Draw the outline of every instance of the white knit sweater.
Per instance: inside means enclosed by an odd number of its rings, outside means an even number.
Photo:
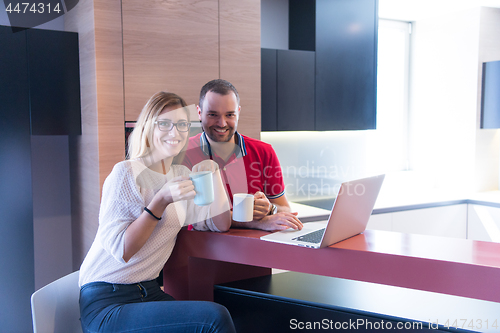
[[[80,286],[92,282],[100,281],[109,283],[130,284],[157,278],[173,249],[177,235],[183,225],[193,224],[194,228],[198,230],[206,230],[219,231],[210,217],[210,206],[200,207],[194,204],[193,200],[181,201],[168,205],[151,236],[145,244],[127,263],[122,259],[124,250],[124,236],[126,228],[139,217],[161,187],[169,180],[175,177],[189,174],[189,169],[180,165],[172,165],[167,175],[157,173],[149,169],[137,160],[118,162],[104,183],[99,216],[99,225],[96,237],[80,269]]]

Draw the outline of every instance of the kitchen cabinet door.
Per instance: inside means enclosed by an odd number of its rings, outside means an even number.
[[[314,78],[315,56],[314,52],[310,51],[263,49],[261,51],[262,109],[261,113],[262,125],[261,124],[262,131],[285,131],[314,130],[315,111],[314,88]]]
[[[467,239],[486,241],[500,242],[500,208],[481,205],[468,204],[468,214]]]
[[[261,35],[260,30],[260,0],[218,0],[219,10],[219,78],[227,80],[235,86],[239,93],[241,110],[238,126],[238,131],[243,134],[260,140],[261,122],[261,88],[260,65],[261,61],[260,42]]]
[[[377,63],[378,7],[378,0],[316,0],[316,114],[315,129],[320,131],[325,130],[363,130],[376,128],[376,99]]]
[[[315,129],[314,125],[315,119],[314,83],[315,53],[311,51],[281,50],[277,50],[277,130],[282,131],[294,131],[307,130],[311,131]]]
[[[277,131],[277,49],[270,49],[262,48],[261,51],[261,131]]]
[[[19,319],[31,316],[28,298],[35,290],[72,270],[71,234],[71,205],[70,200],[68,135],[81,135],[78,35],[74,33],[31,29],[14,32],[11,27],[0,26],[0,104],[0,162],[0,173],[3,177],[0,183],[0,208],[3,218],[0,226],[0,266],[8,267],[9,274],[3,274],[0,278],[0,289],[14,316],[0,317],[0,326],[7,331],[31,331],[31,323]]]
[[[465,239],[467,227],[467,204],[456,205],[419,209],[397,212],[392,213],[392,219],[393,231],[405,233],[438,236],[451,237]]]
[[[31,101],[30,106],[32,130],[32,135],[81,135],[81,118],[78,34],[69,32],[34,29],[26,30],[27,41],[30,97]]]
[[[183,1],[153,1],[146,4],[142,1],[122,1],[123,33],[123,60],[125,115],[125,121],[135,121],[147,100],[155,93],[159,91],[167,91],[176,93],[185,99],[188,104],[197,104],[201,87],[210,80],[219,78],[219,5],[217,0],[198,1],[194,0]]]
[[[4,306],[5,302],[1,303],[3,313],[0,317],[0,325],[3,331],[10,332],[20,331],[27,332],[31,331],[31,322],[27,319],[31,317],[29,298],[34,291],[34,270],[33,217],[31,162],[29,91],[25,32],[19,32],[13,33],[10,27],[0,26],[0,130],[2,134],[0,138],[0,174],[2,175],[0,183],[0,210],[2,214],[2,220],[0,224],[0,264],[4,271],[0,276],[0,290],[3,300],[8,300],[8,310]],[[4,311],[10,311],[11,315],[5,315]]]
[[[370,216],[366,229],[373,230],[379,230],[392,231],[392,213],[386,213],[382,214],[374,214]]]

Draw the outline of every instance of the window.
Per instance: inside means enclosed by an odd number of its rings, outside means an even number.
[[[384,20],[379,20],[378,48],[377,101],[377,128],[375,138],[372,142],[372,152],[377,155],[369,159],[378,163],[377,169],[384,172],[408,169],[408,91],[410,36],[411,23],[398,21]]]

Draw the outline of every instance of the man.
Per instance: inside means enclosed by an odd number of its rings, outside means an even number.
[[[302,225],[295,213],[291,213],[289,205],[284,192],[284,183],[279,162],[275,152],[270,144],[237,133],[237,126],[241,108],[238,92],[232,84],[225,80],[217,79],[209,82],[201,88],[199,104],[197,110],[204,132],[189,139],[188,147],[183,163],[190,168],[204,160],[211,159],[218,163],[231,202],[234,193],[248,193],[254,195],[254,207],[253,222],[232,222],[232,226],[253,228],[266,230],[301,229]]]

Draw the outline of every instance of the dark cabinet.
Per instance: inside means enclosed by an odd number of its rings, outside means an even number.
[[[306,51],[262,49],[261,57],[262,65],[262,117],[261,119],[263,131],[275,131],[314,130],[314,123],[315,119],[314,108],[314,52]]]
[[[363,130],[376,128],[377,47],[378,23],[378,0],[321,0],[311,1],[289,0],[289,46],[295,50],[280,50],[262,49],[262,131],[285,130],[289,131],[310,130],[324,131],[331,130]]]
[[[30,110],[33,135],[81,135],[80,87],[79,78],[79,61],[78,34],[60,31],[51,31],[36,29],[26,29],[29,76],[30,100]]]
[[[377,72],[377,41],[378,29],[377,0],[316,0],[316,130],[360,130],[376,128],[376,94]]]
[[[214,301],[225,306],[231,314],[237,332],[293,332],[297,331],[318,332],[333,331],[376,332],[473,332],[486,326],[480,319],[477,323],[472,315],[473,309],[478,309],[476,316],[487,318],[496,318],[499,308],[497,303],[455,296],[396,287],[365,282],[292,272],[277,274],[231,282],[214,286]],[[466,318],[471,315],[466,324],[455,318]]]
[[[7,331],[21,331],[28,332],[32,329],[30,320],[30,306],[29,301],[31,294],[34,290],[34,259],[31,166],[30,122],[28,77],[26,47],[26,38],[24,34],[13,34],[11,29],[0,26],[0,111],[0,211],[2,215],[0,225],[0,266],[4,268],[0,278],[0,291],[5,301],[1,301],[0,327]],[[25,322],[15,322],[15,315],[22,316]]]
[[[38,145],[38,138],[50,138],[46,135],[58,135],[81,134],[78,38],[76,33],[31,29],[14,32],[11,27],[0,26],[0,179],[0,211],[2,215],[0,226],[0,266],[5,268],[6,273],[0,275],[0,291],[3,296],[0,305],[0,325],[4,330],[13,332],[20,331],[26,332],[32,330],[31,320],[30,297],[35,289],[35,266],[34,202],[42,196],[42,200],[36,201],[45,203],[58,191],[59,181],[53,182],[43,188],[41,192],[36,192],[37,177],[45,178],[50,173],[56,181],[61,177],[58,166],[65,162],[51,157],[51,148],[46,145]],[[62,201],[52,203],[55,207],[62,206]],[[41,166],[46,159],[48,164]],[[60,239],[65,243],[67,239]],[[38,151],[42,146],[44,150]]]
[[[0,53],[4,68],[0,78],[2,102],[0,105],[3,118],[8,113],[25,111],[31,135],[81,135],[80,87],[79,78],[79,66],[78,35],[74,33],[33,29],[22,30],[15,32],[11,27],[0,26],[3,41]],[[9,66],[6,62],[13,54],[17,54],[16,61]],[[12,88],[16,93],[12,95],[7,93]]]
[[[278,125],[277,129],[282,131],[303,130],[314,130],[315,116],[314,79],[315,57],[315,53],[310,51],[277,50],[277,99]]]
[[[268,49],[262,48],[261,51],[261,131],[277,131],[277,49]]]

